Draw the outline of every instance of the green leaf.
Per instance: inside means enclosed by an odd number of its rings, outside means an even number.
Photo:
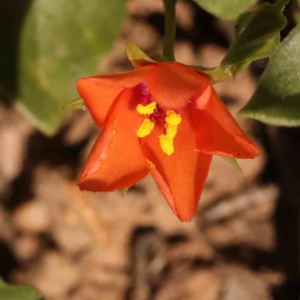
[[[46,134],[51,135],[55,133],[63,120],[67,112],[60,108],[78,95],[74,84],[78,78],[96,73],[99,63],[108,53],[115,39],[119,33],[123,19],[125,6],[125,0],[115,0],[108,3],[107,0],[76,0],[72,1],[66,0],[32,0],[30,7],[24,22],[24,26],[21,35],[19,54],[20,58],[20,68],[18,81],[19,101],[18,105],[27,117]]]
[[[289,35],[281,44],[272,56],[266,69],[262,76],[257,90],[250,101],[239,113],[239,115],[246,116],[256,119],[269,124],[288,126],[300,126],[300,40],[300,24],[298,24]]]
[[[231,157],[221,156],[220,157],[229,163],[238,170],[241,171],[241,168],[236,159]]]
[[[234,77],[248,67],[252,61],[269,57],[278,46],[280,41],[280,32],[285,26],[287,22],[283,14],[283,9],[289,0],[279,0],[273,5],[268,3],[264,3],[259,10],[252,12],[247,12],[240,15],[236,23],[236,27],[235,38],[220,66],[213,68],[207,68],[199,66],[191,66],[196,69],[208,75],[214,83],[215,82],[223,81],[230,77]]]
[[[269,57],[277,47],[280,41],[280,31],[286,26],[287,21],[283,14],[283,9],[288,2],[288,0],[279,0],[273,5],[266,3],[262,4],[260,9],[254,12],[248,12],[243,14],[237,19],[235,39],[231,45],[226,56],[222,62],[223,67],[227,66],[231,69],[231,73],[234,75],[244,70],[252,61]]]
[[[220,18],[225,19],[234,19],[252,5],[258,1],[256,0],[195,0],[201,7],[211,13]]]
[[[39,300],[43,299],[42,295],[36,290],[32,287],[31,286],[19,285],[12,285],[5,283],[0,277],[0,299],[7,300]]]
[[[152,59],[138,47],[135,45],[131,43],[128,43],[126,49],[127,54],[128,58],[129,59],[133,66],[138,67],[146,65],[150,63],[157,63]]]

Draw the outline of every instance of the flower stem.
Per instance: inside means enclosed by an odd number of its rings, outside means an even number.
[[[164,2],[165,16],[165,30],[164,35],[163,50],[163,54],[167,60],[169,60],[174,61],[175,59],[174,53],[174,49],[176,34],[176,10],[175,8],[176,0],[163,0]]]

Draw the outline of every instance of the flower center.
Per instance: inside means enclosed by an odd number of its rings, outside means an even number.
[[[154,128],[155,124],[162,119],[164,120],[165,133],[159,136],[159,142],[162,150],[165,154],[170,155],[174,153],[174,139],[177,133],[178,127],[182,120],[181,115],[173,110],[166,110],[154,102],[150,102],[149,104],[145,105],[139,104],[136,108],[138,113],[146,116],[142,123],[140,127],[137,131],[137,136],[141,138],[148,136]]]

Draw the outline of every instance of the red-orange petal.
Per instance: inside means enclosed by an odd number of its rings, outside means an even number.
[[[81,190],[95,191],[111,191],[117,189],[121,189],[132,186],[146,176],[148,172],[144,158],[136,135],[136,131],[142,123],[143,117],[136,112],[137,98],[141,95],[137,88],[126,89],[119,94],[109,114],[107,123],[104,128],[93,147],[90,153],[79,180],[79,186]]]
[[[125,88],[132,87],[144,81],[148,74],[155,69],[155,64],[142,67],[136,70],[117,75],[103,76],[87,77],[77,80],[77,89],[79,94],[83,100],[87,108],[90,112],[93,119],[97,125],[101,128],[103,127],[105,123],[106,117],[111,106],[118,94]]]
[[[211,93],[210,98],[205,107],[201,109],[197,109],[197,103],[203,103],[202,97],[207,98],[207,90],[205,95],[200,94],[192,105],[192,115],[195,132],[197,148],[201,152],[214,155],[219,155],[240,158],[253,158],[259,154],[259,150],[237,123],[220,99],[212,87],[210,89]]]
[[[180,63],[174,62],[158,63],[157,68],[147,76],[146,81],[154,101],[166,109],[180,109],[185,107],[190,101],[192,97],[201,87],[210,83],[209,79],[204,75],[197,72],[191,68]]]
[[[175,152],[169,156],[162,152],[159,142],[158,136],[163,133],[163,128],[156,125],[154,130],[148,137],[141,139],[141,144],[142,150],[147,160],[148,168],[166,199],[172,210],[181,221],[190,221],[196,214],[201,193],[207,177],[212,156],[196,151],[196,146],[192,127],[189,120],[189,114],[187,111],[182,117],[182,122],[178,127],[178,131],[174,141]]]

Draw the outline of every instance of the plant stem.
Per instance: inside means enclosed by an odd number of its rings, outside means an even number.
[[[176,0],[163,0],[164,2],[165,16],[165,30],[164,35],[163,50],[163,54],[167,60],[175,61],[174,51],[174,47],[176,35],[176,10],[175,8]]]

